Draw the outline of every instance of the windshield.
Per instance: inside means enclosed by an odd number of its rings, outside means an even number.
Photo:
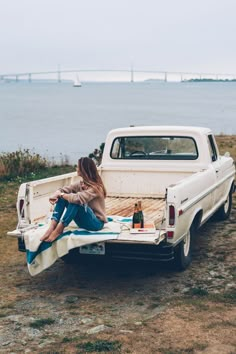
[[[110,155],[113,159],[155,160],[194,160],[198,158],[198,153],[196,144],[194,139],[190,137],[180,136],[139,136],[133,137],[117,137],[113,142]]]

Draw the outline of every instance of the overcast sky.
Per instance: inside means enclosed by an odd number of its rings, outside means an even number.
[[[51,70],[57,69],[58,63],[62,69],[72,69],[76,68],[85,69],[129,69],[132,63],[135,68],[141,70],[158,70],[196,72],[236,73],[236,47],[235,43],[236,23],[236,0],[0,0],[0,73]]]

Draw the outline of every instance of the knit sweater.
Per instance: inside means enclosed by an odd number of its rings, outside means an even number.
[[[105,212],[105,200],[104,196],[91,187],[86,188],[83,184],[84,183],[80,181],[67,186],[65,186],[56,191],[52,197],[52,198],[56,198],[61,194],[59,193],[63,192],[69,195],[68,196],[67,199],[69,203],[84,205],[88,205],[93,211],[97,218],[105,222],[107,222],[107,220]]]

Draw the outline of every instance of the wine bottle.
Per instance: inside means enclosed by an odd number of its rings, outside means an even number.
[[[140,218],[141,228],[144,228],[144,216],[143,214],[141,201],[138,201],[138,210]]]
[[[134,211],[132,222],[132,227],[135,228],[141,228],[141,224],[140,215],[138,208],[138,204],[136,203],[135,202]]]

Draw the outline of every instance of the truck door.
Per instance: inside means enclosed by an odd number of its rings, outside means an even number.
[[[224,190],[225,184],[221,183],[220,183],[222,179],[223,175],[223,167],[220,161],[218,152],[215,140],[213,135],[208,135],[208,141],[210,152],[212,163],[213,168],[215,172],[216,178],[216,188],[214,192],[214,198],[213,198],[215,202],[222,198],[224,194]]]

